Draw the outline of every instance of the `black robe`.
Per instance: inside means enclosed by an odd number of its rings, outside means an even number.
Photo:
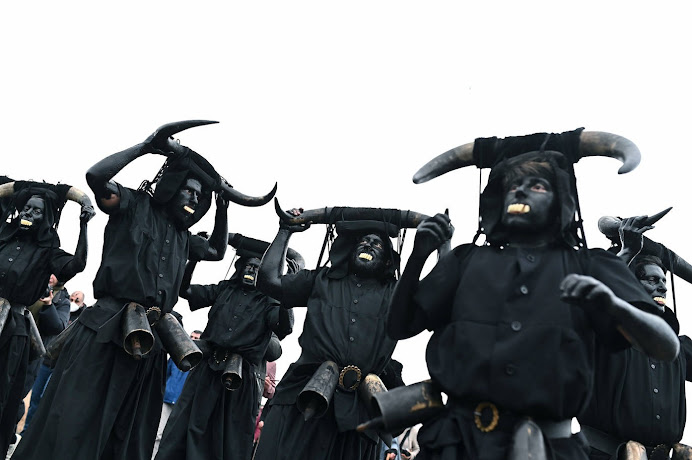
[[[424,423],[418,435],[421,451],[417,458],[441,460],[463,458],[500,460],[507,457],[515,423],[525,416],[554,421],[568,420],[583,413],[593,387],[595,336],[612,351],[630,346],[617,330],[611,318],[596,311],[568,304],[560,300],[560,283],[567,274],[580,273],[592,276],[606,284],[619,297],[633,304],[653,311],[656,307],[624,263],[615,256],[602,250],[576,251],[568,247],[526,248],[464,245],[443,258],[420,284],[414,300],[427,318],[426,328],[434,332],[428,345],[426,358],[431,376],[449,397],[447,408],[442,415]],[[587,459],[586,443],[582,435],[546,440],[549,458]],[[485,400],[494,403],[500,410],[499,428],[487,433],[480,431],[474,424],[474,407]]]
[[[105,232],[101,265],[94,281],[95,304],[81,314],[62,350],[40,405],[29,428],[14,455],[13,459],[93,459],[150,460],[163,402],[166,368],[166,357],[154,328],[155,343],[152,350],[138,362],[123,350],[120,322],[125,305],[133,300],[147,308],[157,305],[164,313],[171,311],[176,302],[188,253],[190,235],[188,231],[177,228],[162,206],[155,204],[149,195],[120,186],[120,207],[110,215]]]
[[[295,404],[296,398],[321,364],[329,359],[336,362],[340,368],[354,364],[361,369],[363,377],[370,373],[381,374],[397,343],[384,333],[389,301],[395,285],[395,280],[382,282],[372,279],[360,279],[354,275],[337,275],[324,268],[317,271],[302,270],[295,274],[282,276],[283,301],[286,306],[308,306],[302,335],[299,340],[302,350],[300,358],[291,365],[277,387],[260,439],[255,458],[259,460],[304,458],[309,459],[328,458],[338,460],[352,460],[375,459],[378,452],[376,438],[355,432],[357,425],[370,419],[359,399],[356,392],[337,388],[326,415],[306,422]]]
[[[73,256],[58,248],[40,246],[32,239],[20,239],[16,237],[0,240],[0,297],[9,301],[13,308],[0,335],[0,456],[5,454],[9,445],[14,442],[14,431],[17,421],[18,408],[24,396],[24,386],[30,349],[29,334],[28,310],[20,313],[21,308],[30,305],[43,296],[48,284],[49,277],[53,273],[59,276],[64,266],[71,260]],[[39,311],[39,318],[46,317],[46,323],[51,319],[50,314],[55,312],[43,309]]]
[[[194,285],[190,286],[189,302],[191,310],[211,306],[208,324],[201,338],[211,343],[216,351],[191,371],[164,430],[156,460],[202,459],[207,460],[248,460],[251,456],[256,417],[258,412],[259,390],[257,380],[258,367],[265,353],[273,331],[281,336],[285,336],[279,328],[279,303],[254,289],[244,289],[238,286],[237,280],[228,280],[215,285],[204,286]],[[222,380],[225,352],[240,354],[243,358],[242,383],[239,389],[232,391],[225,389]]]

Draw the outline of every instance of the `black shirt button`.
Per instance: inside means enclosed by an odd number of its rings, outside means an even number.
[[[520,331],[522,327],[521,323],[518,321],[513,321],[511,324],[511,329],[514,331]]]
[[[160,289],[158,292],[159,295],[162,295],[163,293],[162,289],[161,291]]]
[[[228,330],[229,332],[233,332],[231,331],[234,329],[230,328]]]
[[[533,262],[535,261],[535,257],[533,255],[529,254],[530,255],[526,255],[528,256],[526,257],[528,261]]]
[[[14,259],[12,258],[7,259],[10,261],[8,262],[13,262]]]
[[[658,414],[655,416],[657,420],[660,420],[661,416]]]
[[[355,304],[357,304],[359,302],[358,299],[354,299],[353,302]]]
[[[167,259],[165,258],[167,257],[163,256],[162,255],[161,260],[165,261]]]
[[[361,288],[359,287],[363,286],[359,283],[357,283],[357,287]]]
[[[159,278],[163,278],[164,275],[160,273],[158,275]]]
[[[17,250],[21,250],[21,247],[19,246],[16,247]]]
[[[656,367],[656,365],[652,363],[651,365],[650,365],[652,369],[655,369]]]
[[[169,239],[166,239],[165,242],[166,243],[168,244],[170,241]]]
[[[505,373],[510,376],[515,374],[516,372],[516,366],[512,364],[508,364],[505,368]]]
[[[654,388],[653,391],[655,394],[658,394],[659,390],[656,388]]]
[[[235,315],[234,314],[233,319],[237,319],[237,315]]]
[[[349,337],[349,341],[352,342],[355,340],[354,337]]]
[[[353,317],[351,320],[352,323],[355,323],[356,321],[355,317],[354,319]]]
[[[527,286],[523,285],[520,288],[520,292],[525,295],[528,294],[529,290]]]

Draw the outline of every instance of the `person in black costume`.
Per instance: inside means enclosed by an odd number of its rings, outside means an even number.
[[[157,456],[156,460],[208,459],[245,460],[251,457],[255,424],[260,396],[256,380],[274,332],[280,340],[292,331],[292,322],[287,311],[278,302],[256,289],[255,281],[262,254],[239,249],[234,274],[228,279],[213,285],[189,284],[197,261],[188,261],[181,289],[181,297],[187,299],[191,310],[210,307],[208,324],[201,337],[207,359],[192,370],[164,431]],[[229,391],[224,380],[224,372],[234,353],[242,357],[241,381],[239,388]]]
[[[421,450],[417,459],[499,459],[516,458],[587,459],[584,436],[571,434],[571,419],[583,411],[591,393],[594,366],[592,361],[595,335],[613,350],[629,346],[625,335],[659,360],[674,360],[680,343],[662,319],[641,309],[655,311],[656,306],[622,261],[612,254],[599,249],[586,249],[576,230],[575,210],[577,206],[572,163],[584,156],[623,145],[623,137],[579,131],[554,135],[541,134],[509,139],[481,139],[456,149],[428,164],[413,179],[422,181],[464,165],[493,166],[481,197],[480,233],[486,234],[486,245],[465,244],[440,259],[429,275],[419,282],[422,267],[430,252],[453,231],[447,215],[439,214],[419,225],[411,256],[392,298],[387,332],[396,340],[411,337],[426,329],[433,331],[425,356],[432,380],[448,395],[447,405],[439,415],[425,422],[418,435]],[[625,159],[626,167],[631,146],[613,154]]]
[[[590,456],[591,460],[624,459],[631,452],[640,453],[645,450],[649,460],[668,459],[672,448],[682,450],[678,444],[683,435],[686,419],[685,381],[692,381],[692,340],[684,335],[679,337],[681,348],[677,358],[671,362],[660,361],[649,357],[633,347],[617,353],[608,353],[601,347],[597,347],[595,383],[594,392],[587,410],[578,420],[591,446]],[[684,279],[692,274],[689,264],[678,257],[671,258],[667,247],[647,239],[645,248],[643,233],[651,228],[649,216],[638,216],[620,220],[617,233],[608,236],[617,237],[613,249],[630,268],[642,285],[659,307],[658,313],[669,325],[675,333],[679,334],[679,324],[674,312],[667,304],[666,272],[670,272]],[[666,258],[666,265],[659,256]]]
[[[356,433],[355,428],[368,417],[354,390],[362,377],[370,373],[381,374],[390,359],[397,342],[385,335],[385,321],[390,297],[396,283],[394,274],[398,263],[398,255],[392,248],[390,237],[396,236],[398,228],[382,222],[337,222],[337,235],[330,252],[331,267],[322,267],[315,270],[303,270],[291,275],[282,275],[279,267],[291,234],[306,227],[281,225],[277,235],[263,259],[258,280],[258,287],[287,307],[307,306],[307,313],[300,341],[302,355],[289,368],[278,385],[265,422],[255,456],[256,460],[308,458],[351,460],[375,459],[377,454],[377,435]],[[325,415],[307,420],[296,405],[297,397],[320,366],[328,359],[337,364],[340,379]]]
[[[167,353],[162,349],[156,328],[152,328],[153,346],[147,354],[139,357],[133,346],[132,355],[124,349],[122,325],[129,304],[147,311],[146,318],[152,326],[158,317],[169,313],[177,301],[186,261],[191,253],[198,259],[221,260],[225,252],[227,233],[227,203],[224,196],[243,205],[243,196],[229,190],[213,167],[200,155],[174,141],[170,136],[182,130],[210,122],[191,121],[163,125],[144,142],[99,161],[86,172],[87,181],[95,194],[99,208],[110,216],[105,230],[101,264],[93,283],[95,304],[84,311],[65,333],[69,332],[34,420],[15,454],[16,459],[72,458],[150,460],[163,401]],[[153,184],[145,182],[138,191],[110,181],[121,169],[137,158],[148,153],[167,155],[167,160]],[[189,233],[188,228],[200,219],[211,206],[212,192],[217,192],[215,226],[209,240]],[[260,204],[259,200],[251,199],[251,204]]]
[[[5,319],[0,329],[0,420],[0,456],[4,456],[10,444],[14,443],[18,409],[24,395],[23,391],[29,361],[31,325],[27,307],[33,305],[38,299],[46,297],[48,282],[51,274],[56,274],[62,280],[68,280],[85,269],[87,254],[87,222],[95,215],[88,196],[69,186],[19,181],[6,183],[0,187],[0,198],[7,200],[0,226],[0,298]],[[82,206],[80,217],[80,233],[75,254],[71,255],[61,249],[57,229],[59,218],[67,199],[78,201]],[[61,322],[53,305],[40,306],[37,315],[45,334],[56,333],[60,330]]]

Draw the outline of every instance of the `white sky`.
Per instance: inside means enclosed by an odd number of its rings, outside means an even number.
[[[62,1],[4,2],[0,7],[0,129],[3,153],[0,173],[14,178],[66,182],[88,191],[83,173],[97,160],[142,141],[160,124],[185,119],[217,119],[221,124],[195,128],[180,134],[181,142],[206,156],[235,187],[246,194],[261,195],[278,182],[282,207],[366,206],[411,209],[431,215],[448,207],[456,229],[453,245],[469,242],[476,229],[478,174],[474,168],[457,171],[420,186],[411,182],[414,171],[439,153],[478,137],[565,131],[579,127],[625,135],[641,148],[643,159],[637,171],[617,177],[618,162],[608,159],[585,159],[576,167],[589,246],[608,246],[595,227],[599,216],[652,214],[670,205],[675,209],[648,235],[692,260],[684,232],[690,147],[681,136],[689,131],[692,71],[688,61],[691,35],[687,2],[673,0],[662,5],[637,1],[533,2],[291,1],[242,2],[122,1],[114,3]],[[229,230],[269,241],[277,233],[277,218],[271,204],[260,208],[229,207]],[[427,333],[400,343],[394,356],[404,363],[404,380],[409,384],[427,377],[424,356]],[[99,264],[105,215],[101,213],[90,222],[90,254],[87,269],[68,284],[68,290],[83,290],[92,302],[91,283]],[[164,157],[148,155],[127,168],[115,178],[130,188],[154,176]],[[317,226],[290,241],[314,267],[325,228]],[[193,282],[215,283],[226,275],[233,253],[222,262],[200,264]],[[72,251],[76,243],[78,208],[68,204],[60,230],[64,249]],[[690,333],[692,294],[688,284],[678,281],[677,294],[683,333]],[[300,314],[295,333],[285,340],[279,375],[299,354]],[[188,330],[205,327],[207,311],[188,313],[185,301],[178,305]],[[212,211],[192,231],[211,230]],[[690,443],[690,429],[683,440]]]

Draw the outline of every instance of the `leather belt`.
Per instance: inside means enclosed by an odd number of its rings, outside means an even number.
[[[593,448],[610,455],[615,455],[620,445],[627,443],[629,440],[621,440],[603,431],[587,425],[581,425],[581,430],[586,437],[589,443]],[[659,454],[668,457],[672,446],[665,444],[659,444],[655,446],[647,446],[642,444],[650,458]]]
[[[572,436],[572,420],[568,419],[557,421],[537,418],[502,410],[491,402],[481,402],[477,404],[452,404],[468,409],[472,411],[474,423],[477,429],[485,433],[498,429],[505,431],[512,430],[518,421],[523,418],[529,418],[539,426],[545,438],[553,439],[564,438],[568,438]]]

